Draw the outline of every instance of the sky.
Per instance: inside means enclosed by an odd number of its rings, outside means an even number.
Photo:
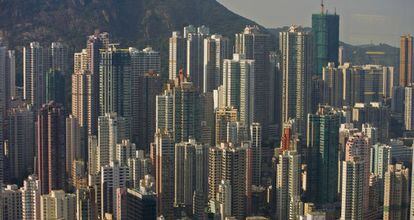
[[[340,16],[340,36],[342,41],[356,45],[374,43],[386,43],[395,46],[399,46],[399,37],[403,34],[414,34],[414,0],[325,0],[324,4],[329,13],[334,13],[335,9]],[[320,12],[321,0],[217,0],[222,4],[234,12],[250,19],[268,28],[285,26],[294,24],[311,27],[311,14]]]

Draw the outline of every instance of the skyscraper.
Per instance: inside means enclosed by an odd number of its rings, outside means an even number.
[[[315,203],[315,205],[320,206],[333,203],[337,200],[338,174],[338,162],[339,140],[340,113],[330,107],[321,107],[316,114],[309,114],[308,117],[307,136],[308,160],[308,171],[307,176],[308,180],[307,189],[311,201]]]
[[[23,186],[20,190],[22,191],[22,216],[23,220],[27,220],[40,219],[41,213],[40,202],[41,188],[40,181],[36,179],[36,175],[31,175],[25,180],[24,181]]]
[[[388,170],[385,174],[384,183],[384,220],[399,219],[408,219],[409,211],[410,194],[409,189],[409,181],[410,174],[409,169],[402,164],[396,164],[394,165],[389,165]]]
[[[155,115],[151,115],[151,112],[155,112],[155,95],[160,94],[162,89],[161,72],[161,60],[160,53],[154,50],[150,46],[142,50],[138,50],[135,48],[129,48],[129,51],[131,59],[131,94],[132,110],[131,133],[132,141],[145,149],[149,146],[148,136],[144,136],[146,131],[152,129],[151,134],[152,138],[156,128],[151,124],[155,119]]]
[[[233,107],[239,111],[239,117],[241,122],[248,126],[254,122],[255,118],[255,113],[261,109],[255,109],[255,99],[259,97],[255,95],[255,84],[254,84],[256,75],[255,70],[256,61],[252,60],[248,60],[243,58],[245,55],[233,54],[233,60],[224,60],[223,67],[223,79],[224,97],[226,101],[226,105]]]
[[[410,85],[407,87],[405,87],[405,93],[404,112],[404,126],[406,131],[414,130],[414,85]]]
[[[66,153],[65,140],[65,114],[62,105],[52,101],[42,107],[39,112],[37,118],[37,130],[36,128],[37,139],[36,137],[38,151],[37,156],[37,175],[39,178],[41,186],[41,194],[47,194],[54,190],[65,189],[66,180],[65,169],[65,157]]]
[[[62,190],[52,190],[49,194],[41,196],[40,202],[41,210],[41,220],[56,219],[76,220],[76,195],[66,193]]]
[[[252,185],[260,186],[261,185],[262,173],[262,165],[263,167],[262,160],[263,151],[262,146],[262,128],[260,124],[258,123],[254,123],[250,125],[250,139],[252,143],[252,150],[251,148],[252,154]]]
[[[295,119],[299,134],[305,135],[306,121],[307,114],[310,112],[310,100],[309,96],[311,87],[310,85],[312,72],[312,46],[310,34],[302,31],[299,27],[293,26],[288,30],[290,31],[280,33],[280,41],[279,45],[282,56],[283,87],[282,98],[282,124],[290,119]]]
[[[101,58],[100,49],[108,49],[109,45],[109,34],[105,32],[101,33],[97,30],[93,35],[89,36],[87,40],[86,57],[86,65],[87,69],[82,69],[91,75],[84,76],[88,78],[82,85],[89,85],[84,87],[88,92],[82,93],[88,96],[88,108],[91,112],[91,114],[86,114],[90,117],[88,125],[88,128],[92,135],[97,135],[98,117],[100,112],[100,66]],[[84,56],[82,52],[82,61]],[[74,114],[76,118],[79,116]],[[83,67],[83,61],[81,65]]]
[[[346,144],[345,156],[345,160],[342,166],[343,173],[342,178],[342,206],[343,204],[342,210],[344,210],[344,207],[349,207],[343,203],[347,201],[348,198],[343,198],[350,195],[356,198],[361,199],[362,203],[362,207],[361,208],[359,202],[352,205],[356,205],[352,209],[359,208],[362,213],[363,218],[367,212],[369,204],[369,189],[370,157],[370,145],[367,137],[360,133],[356,133],[351,137],[348,140]],[[358,191],[361,189],[355,189],[346,184],[353,184],[353,187],[362,187],[362,192]],[[363,182],[357,184],[353,181]],[[354,211],[353,210],[354,214],[359,212]],[[348,209],[349,208],[345,208],[347,213]],[[364,169],[362,173],[360,169]],[[349,171],[350,173],[345,173]],[[363,165],[359,164],[362,163]]]
[[[96,135],[98,128],[98,117],[99,115],[97,103],[97,96],[98,95],[94,94],[93,85],[94,76],[88,70],[82,71],[80,72],[75,72],[72,76],[72,115],[77,118],[82,129],[82,134],[85,138],[89,135]]]
[[[232,54],[232,49],[231,44],[229,39],[220,35],[213,35],[210,37],[204,39],[204,62],[203,81],[204,83],[203,88],[203,92],[210,92],[218,88],[218,86],[222,85],[223,75],[222,77],[223,69],[223,59],[230,59]]]
[[[65,77],[63,72],[59,70],[50,69],[45,75],[45,86],[46,94],[45,98],[46,102],[54,101],[61,104],[66,108],[66,98],[65,81]]]
[[[100,216],[104,216],[106,212],[109,213],[113,215],[113,216],[117,216],[116,202],[117,192],[117,188],[126,188],[129,181],[130,181],[129,168],[126,166],[122,166],[116,162],[112,162],[108,165],[102,166],[101,169],[100,191],[101,195],[101,207],[100,212],[101,210]]]
[[[80,188],[76,190],[76,219],[79,220],[83,220],[96,219],[97,217],[97,209],[95,201],[94,202],[95,197],[94,193],[95,193],[94,189],[89,187],[87,188]]]
[[[400,74],[399,78],[400,80],[399,85],[404,87],[407,86],[413,82],[413,63],[414,59],[413,48],[413,37],[410,35],[402,35],[400,39]]]
[[[167,219],[174,219],[174,181],[175,177],[174,168],[175,153],[174,146],[174,137],[168,131],[164,130],[157,130],[155,135],[156,155],[156,161],[155,165],[156,173],[156,182],[157,204],[157,210],[158,216],[163,215]]]
[[[222,143],[222,144],[210,149],[209,154],[209,176],[208,180],[209,184],[209,197],[214,200],[218,200],[217,195],[221,184],[223,180],[228,182],[231,188],[230,194],[231,202],[231,216],[232,216],[238,219],[242,219],[246,216],[247,202],[247,198],[246,194],[248,185],[247,164],[247,150],[250,146],[246,143],[244,143],[240,146],[236,146],[228,143]]]
[[[344,89],[343,77],[343,73],[342,69],[336,68],[334,63],[328,63],[328,65],[322,69],[322,77],[324,84],[324,90],[322,98],[323,96],[324,102],[322,103],[335,107],[343,107],[344,97],[343,91]]]
[[[182,36],[180,31],[172,32],[172,36],[169,39],[169,78],[170,80],[174,80],[178,76],[181,69],[185,70],[186,66],[186,48],[187,50],[186,43],[186,36]]]
[[[138,190],[132,189],[127,189],[126,196],[126,220],[139,219],[157,219],[157,213],[156,211],[157,207],[156,196],[153,190],[149,188],[142,187]]]
[[[156,130],[156,96],[162,94],[163,85],[161,77],[158,73],[154,72],[146,73],[145,72],[144,76],[139,77],[137,86],[138,90],[138,95],[134,96],[138,103],[137,108],[134,107],[134,115],[135,120],[133,122],[134,141],[137,145],[140,148],[148,151],[150,143],[153,141],[153,137]]]
[[[101,57],[99,77],[99,102],[100,114],[101,116],[107,113],[111,113],[115,112],[120,116],[125,118],[128,123],[127,128],[129,131],[132,117],[132,99],[131,56],[128,49],[118,49],[115,45],[111,45],[107,50],[101,51]]]
[[[229,133],[228,129],[229,123],[238,121],[237,112],[237,110],[231,107],[227,107],[225,108],[221,108],[216,110],[215,131],[215,136],[216,144],[226,143],[228,140],[228,133]]]
[[[242,33],[236,34],[235,39],[235,53],[243,55],[245,59],[254,60],[254,86],[251,86],[254,90],[253,96],[255,97],[254,102],[254,116],[253,121],[259,123],[263,126],[263,130],[266,131],[269,123],[268,119],[273,112],[269,112],[270,106],[269,107],[270,100],[275,97],[270,97],[270,93],[272,86],[270,82],[270,60],[269,56],[270,40],[270,36],[257,26],[247,26]],[[265,131],[264,135],[264,139],[268,138]]]
[[[10,177],[9,178],[14,179],[21,181],[25,178],[27,174],[34,172],[34,168],[35,144],[35,126],[34,122],[35,118],[35,115],[30,105],[28,105],[23,102],[16,100],[13,105],[8,112],[8,124],[9,136],[8,140],[9,148]]]
[[[72,169],[74,161],[79,160],[86,162],[86,153],[87,153],[85,145],[82,145],[83,143],[81,139],[81,132],[79,124],[78,119],[70,115],[70,116],[66,118],[66,139],[65,137],[66,143],[66,171],[68,178],[73,178],[72,173]]]
[[[364,191],[364,183],[368,183],[364,179],[368,179],[365,174],[365,163],[363,158],[358,157],[348,159],[342,162],[342,172],[341,209],[341,220],[352,219],[357,219],[361,220],[364,219],[364,209],[364,201],[366,195]]]
[[[195,165],[195,139],[193,143],[179,143],[175,145],[175,191],[174,202],[175,206],[182,206],[191,210],[193,194],[195,185],[194,173]]]
[[[186,56],[187,60],[186,64],[187,66],[185,74],[190,78],[194,85],[197,91],[202,91],[204,83],[203,80],[203,76],[204,58],[203,60],[204,52],[204,39],[210,35],[210,29],[205,26],[201,26],[197,28],[197,32],[191,32],[186,36],[187,40],[187,47]]]
[[[107,165],[116,160],[116,145],[120,143],[127,138],[126,119],[117,115],[116,113],[108,113],[103,116],[100,116],[98,120],[98,131],[97,154],[97,170],[100,170],[100,167]]]
[[[7,46],[3,45],[0,41],[0,77],[2,82],[0,83],[1,89],[0,89],[2,109],[3,113],[9,108],[12,97],[16,98],[16,69],[15,50],[8,50]]]
[[[300,163],[301,165],[300,155],[294,150],[285,150],[279,157],[278,162],[276,168],[277,172],[276,185],[276,219],[280,220],[285,219],[296,219],[299,214],[299,207],[301,191],[301,182],[300,178],[301,170]]]
[[[22,192],[19,190],[17,185],[7,185],[5,189],[4,187],[1,194],[2,200],[2,206],[3,214],[2,212],[3,217],[1,218],[6,219],[22,219]]]
[[[333,62],[335,65],[339,65],[338,61],[339,41],[339,17],[336,13],[334,14],[328,14],[322,2],[321,8],[321,12],[317,14],[312,14],[312,22],[313,42],[315,51],[315,55],[314,68],[313,74],[322,75],[322,68],[326,66],[329,62]]]
[[[162,130],[160,131],[166,130],[173,133],[175,137],[175,142],[180,142],[185,141],[192,137],[197,139],[199,136],[198,127],[200,126],[199,119],[199,94],[193,83],[188,81],[181,75],[180,79],[176,79],[174,83],[170,83],[162,95],[157,95],[156,100],[156,128]]]
[[[23,95],[25,100],[32,104],[35,110],[39,109],[45,102],[45,72],[47,69],[46,65],[47,61],[47,54],[45,49],[37,42],[31,42],[29,46],[23,48],[23,84],[24,88]]]
[[[68,49],[66,45],[60,42],[52,42],[51,46],[50,57],[51,55],[50,68],[53,70],[59,71],[63,73],[63,75],[69,74],[68,69],[69,68],[68,61],[69,63],[68,56]]]

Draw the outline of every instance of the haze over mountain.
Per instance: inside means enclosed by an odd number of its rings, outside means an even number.
[[[97,29],[110,32],[112,38],[126,45],[149,44],[157,43],[163,40],[166,41],[172,30],[180,30],[186,25],[190,24],[199,25],[203,24],[209,26],[213,32],[231,35],[241,30],[246,24],[254,24],[254,22],[244,18],[230,11],[214,0],[91,0],[0,0],[0,36],[10,45],[24,45],[31,41],[49,42],[59,40],[65,41],[76,48],[82,48],[85,43],[86,36],[92,33]]]
[[[85,46],[86,36],[91,34],[97,29],[110,32],[112,42],[118,42],[125,46],[134,46],[140,48],[150,45],[162,52],[163,60],[167,60],[168,41],[171,31],[178,30],[189,24],[200,25],[204,24],[210,27],[212,33],[219,33],[231,37],[236,33],[241,31],[246,25],[256,24],[256,23],[232,12],[215,0],[80,0],[0,0],[0,37],[11,46],[22,46],[32,41],[38,41],[42,43],[49,43],[53,41],[63,41],[78,50]],[[365,52],[369,49],[360,49],[360,47],[347,47],[346,51],[350,61],[368,61]],[[386,53],[385,64],[391,65],[396,57],[390,58],[399,52],[392,49],[392,54]],[[375,46],[375,51],[390,51],[389,46]],[[165,70],[166,62],[162,62]],[[278,35],[270,30],[275,35],[275,40]],[[274,46],[276,49],[277,42]]]

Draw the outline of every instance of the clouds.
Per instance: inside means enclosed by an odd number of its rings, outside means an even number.
[[[414,33],[414,26],[411,21],[414,21],[414,0],[325,0],[326,7],[332,14],[336,7],[337,12],[341,17],[341,40],[354,44],[378,43],[382,42],[394,45],[398,45],[400,35],[404,33]],[[230,9],[263,25],[269,27],[276,27],[297,24],[307,26],[311,26],[311,14],[316,13],[320,11],[320,0],[217,0]]]

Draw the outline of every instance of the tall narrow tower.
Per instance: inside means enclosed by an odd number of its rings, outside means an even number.
[[[413,51],[413,37],[410,35],[402,35],[400,39],[400,75],[399,77],[400,81],[399,85],[404,87],[409,85],[409,84],[413,82],[413,64],[414,60]]]

